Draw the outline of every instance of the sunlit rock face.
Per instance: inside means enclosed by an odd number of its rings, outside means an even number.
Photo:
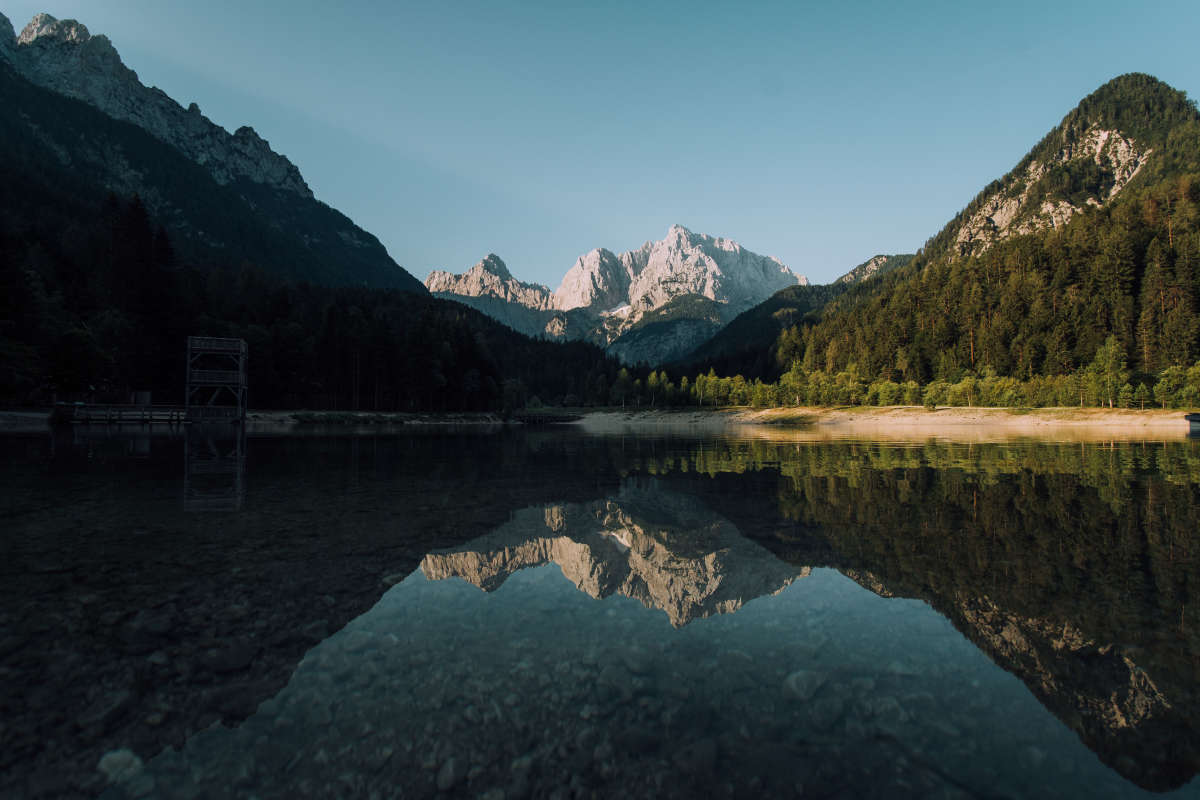
[[[747,250],[733,240],[694,233],[680,225],[673,225],[663,240],[647,243],[637,250],[621,255],[622,263],[627,264],[633,276],[627,298],[632,307],[647,310],[659,307],[675,297],[694,293],[727,304],[733,313],[739,313],[786,287],[807,284],[807,279],[794,273],[776,258],[757,254]]]
[[[461,578],[489,592],[498,588],[509,575],[521,569],[555,562],[580,590],[597,599],[616,594],[634,598],[647,607],[663,611],[677,628],[699,618],[738,611],[748,600],[778,592],[810,570],[788,566],[741,535],[733,525],[687,497],[627,488],[614,498],[583,505],[559,505],[526,509],[515,514],[513,520],[490,534],[454,550],[428,554],[420,566],[429,579]]]
[[[504,262],[494,254],[490,254],[464,273],[458,276],[445,271],[432,271],[424,283],[431,292],[478,297],[492,297],[536,310],[547,310],[555,307],[551,293],[547,287],[518,281],[512,276]]]
[[[628,303],[630,286],[633,278],[632,268],[626,254],[620,257],[605,248],[597,248],[579,257],[564,277],[559,287],[554,293],[556,306],[564,310],[595,307],[604,310],[612,309]]]
[[[782,288],[807,284],[807,279],[794,273],[776,258],[752,253],[733,240],[694,233],[680,225],[673,225],[662,240],[646,242],[640,248],[616,255],[606,249],[596,249],[580,257],[566,275],[555,295],[557,307],[564,310],[579,308],[608,311],[626,304],[633,310],[628,319],[630,325],[645,312],[663,306],[675,297],[697,295],[728,305],[729,317],[764,300]]]
[[[860,264],[837,279],[834,283],[841,284],[850,284],[861,283],[875,276],[888,272],[905,264],[912,259],[912,255],[882,255],[875,256]]]
[[[312,193],[294,164],[274,151],[251,127],[243,127],[231,134],[205,117],[194,103],[186,109],[159,89],[142,85],[136,73],[126,67],[107,36],[90,34],[86,26],[74,20],[59,20],[47,14],[37,14],[14,40],[10,21],[0,21],[0,56],[32,83],[85,102],[119,120],[129,122],[179,149],[189,158],[207,168],[217,182],[224,185],[243,179],[310,198]]]
[[[985,197],[977,210],[961,223],[955,235],[955,246],[960,255],[978,255],[995,243],[1019,235],[1062,226],[1087,207],[1101,207],[1118,194],[1142,169],[1153,151],[1116,130],[1107,129],[1098,124],[1090,127],[1078,141],[1064,141],[1060,150],[1044,163],[1032,159],[1010,179]],[[1091,161],[1098,170],[1101,190],[1075,203],[1068,200],[1048,198],[1041,181],[1052,169]]]
[[[545,286],[517,281],[499,258],[492,254],[464,273],[454,274],[440,270],[429,273],[424,286],[439,297],[458,300],[528,335],[564,339],[583,339],[608,348],[648,313],[679,299],[694,295],[714,302],[717,307],[720,326],[787,286],[807,285],[807,278],[796,274],[776,258],[750,252],[733,240],[694,233],[679,225],[672,226],[662,240],[646,242],[640,248],[617,255],[601,247],[580,256],[553,293]],[[678,331],[673,325],[643,337],[635,348],[619,347],[611,351],[623,361],[661,363],[692,348],[716,332],[707,320],[685,320]]]
[[[512,276],[503,260],[494,254],[490,254],[461,275],[439,270],[432,271],[425,281],[426,288],[435,296],[463,303],[526,335],[552,339],[568,338],[568,332],[575,329],[562,320],[560,327],[555,327],[557,313],[554,309],[553,295],[546,286],[518,281]]]

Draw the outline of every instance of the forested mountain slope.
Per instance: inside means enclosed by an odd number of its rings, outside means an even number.
[[[877,280],[854,286],[829,304],[816,319],[788,329],[775,344],[778,365],[800,363],[805,371],[853,372],[862,379],[878,378],[901,381],[959,380],[964,374],[990,371],[1019,378],[1065,374],[1090,363],[1109,336],[1114,336],[1131,368],[1146,373],[1193,363],[1200,353],[1200,116],[1185,94],[1147,75],[1121,75],[1086,98],[1005,177],[988,186],[909,263]]]
[[[363,286],[403,289],[425,294],[423,285],[395,263],[378,240],[335,209],[315,199],[295,167],[247,127],[230,134],[205,118],[195,106],[185,109],[161,91],[143,86],[104,36],[91,36],[81,23],[38,15],[15,40],[7,19],[0,15],[0,94],[5,101],[0,120],[0,166],[8,192],[100,199],[110,191],[122,196],[139,195],[153,217],[169,231],[179,258],[190,264],[251,262],[275,276],[333,286]],[[20,203],[4,205],[4,213],[21,218],[25,211]]]
[[[182,403],[185,340],[188,335],[236,336],[248,341],[250,401],[253,408],[306,408],[381,411],[474,411],[519,408],[536,396],[552,403],[572,394],[578,402],[609,402],[608,388],[618,380],[619,364],[592,344],[534,341],[463,305],[397,289],[334,288],[284,281],[245,262],[195,267],[180,263],[168,232],[154,221],[138,198],[93,200],[64,192],[19,192],[9,181],[0,183],[0,404],[48,403],[52,399],[127,402],[130,390],[150,390],[156,403]]]
[[[781,332],[805,323],[810,324],[819,310],[849,289],[850,284],[837,283],[826,285],[802,285],[781,290],[763,302],[739,315],[713,336],[676,362],[686,372],[704,372],[711,368],[720,374],[738,373],[749,378],[775,379],[781,370],[777,350]]]

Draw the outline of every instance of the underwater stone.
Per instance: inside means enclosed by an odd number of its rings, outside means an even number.
[[[143,770],[143,762],[137,755],[127,748],[106,752],[99,761],[97,769],[105,775],[110,783],[119,784],[129,782],[141,774]]]
[[[464,765],[454,756],[450,756],[443,764],[437,775],[436,781],[438,789],[443,792],[451,789],[460,782],[465,775]]]
[[[783,686],[785,693],[802,700],[809,701],[825,683],[827,679],[824,674],[808,670],[796,670],[788,675],[784,681]]]

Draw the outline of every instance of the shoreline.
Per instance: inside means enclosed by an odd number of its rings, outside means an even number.
[[[884,407],[859,406],[853,407],[806,407],[759,409],[745,408],[600,411],[589,413],[578,425],[590,433],[605,434],[643,432],[732,432],[757,438],[804,440],[865,437],[892,440],[918,440],[936,438],[975,441],[1029,437],[1077,441],[1146,440],[1187,440],[1190,428],[1186,410],[1075,408],[1007,408],[894,406]]]
[[[597,435],[632,433],[709,433],[732,432],[755,438],[802,440],[841,438],[871,438],[902,440],[941,438],[971,441],[1024,437],[1092,441],[1129,440],[1185,440],[1190,429],[1186,410],[1077,408],[1009,408],[893,406],[887,407],[858,406],[852,407],[803,407],[756,409],[746,407],[645,409],[547,409],[544,416],[563,418],[559,425]],[[466,427],[481,429],[526,425],[522,421],[487,412],[425,413],[399,412],[284,411],[264,410],[247,413],[247,432],[255,433],[321,432]],[[0,411],[0,433],[33,433],[49,430],[49,413],[44,411]]]

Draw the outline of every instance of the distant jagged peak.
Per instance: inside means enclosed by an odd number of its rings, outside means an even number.
[[[512,280],[513,278],[504,261],[497,255],[493,253],[490,253],[475,265],[472,269],[487,272],[506,280]]]
[[[18,45],[28,45],[37,40],[46,40],[78,44],[86,42],[92,38],[86,26],[74,19],[60,20],[47,13],[42,12],[35,15],[22,31],[17,40]]]
[[[682,224],[675,223],[671,226],[662,242],[667,243],[676,242],[698,247],[708,246],[721,250],[732,252],[742,252],[745,248],[735,240],[724,237],[694,232]],[[765,257],[782,265],[782,261],[773,256],[765,256]],[[648,244],[656,244],[652,242]]]
[[[296,167],[287,158],[271,150],[268,143],[250,127],[241,127],[233,135],[204,116],[194,102],[185,108],[161,90],[143,85],[135,72],[124,64],[107,36],[91,34],[84,24],[72,19],[61,20],[44,13],[36,15],[15,38],[11,36],[12,25],[5,17],[0,24],[0,57],[8,61],[24,78],[43,88],[86,102],[109,116],[133,124],[182,151],[191,160],[205,167],[222,186],[245,180],[313,199],[313,194]]]
[[[444,270],[433,270],[426,279],[425,285],[429,292],[470,297],[492,297],[537,310],[550,310],[554,308],[553,296],[548,287],[538,284],[520,282],[513,277],[504,261],[494,253],[490,253],[465,272],[457,275]]]
[[[606,309],[627,301],[627,292],[632,276],[631,267],[607,248],[595,248],[580,256],[564,276],[555,294],[557,308],[564,310],[585,307],[600,307]]]
[[[599,247],[579,257],[565,276],[555,296],[560,309],[586,308],[603,311],[619,304],[628,304],[642,312],[657,308],[678,296],[696,294],[729,305],[730,310],[742,310],[762,301],[778,290],[792,285],[807,284],[807,279],[794,273],[777,258],[753,253],[732,239],[694,232],[683,224],[672,224],[663,239],[646,241],[641,247],[618,255]]]

